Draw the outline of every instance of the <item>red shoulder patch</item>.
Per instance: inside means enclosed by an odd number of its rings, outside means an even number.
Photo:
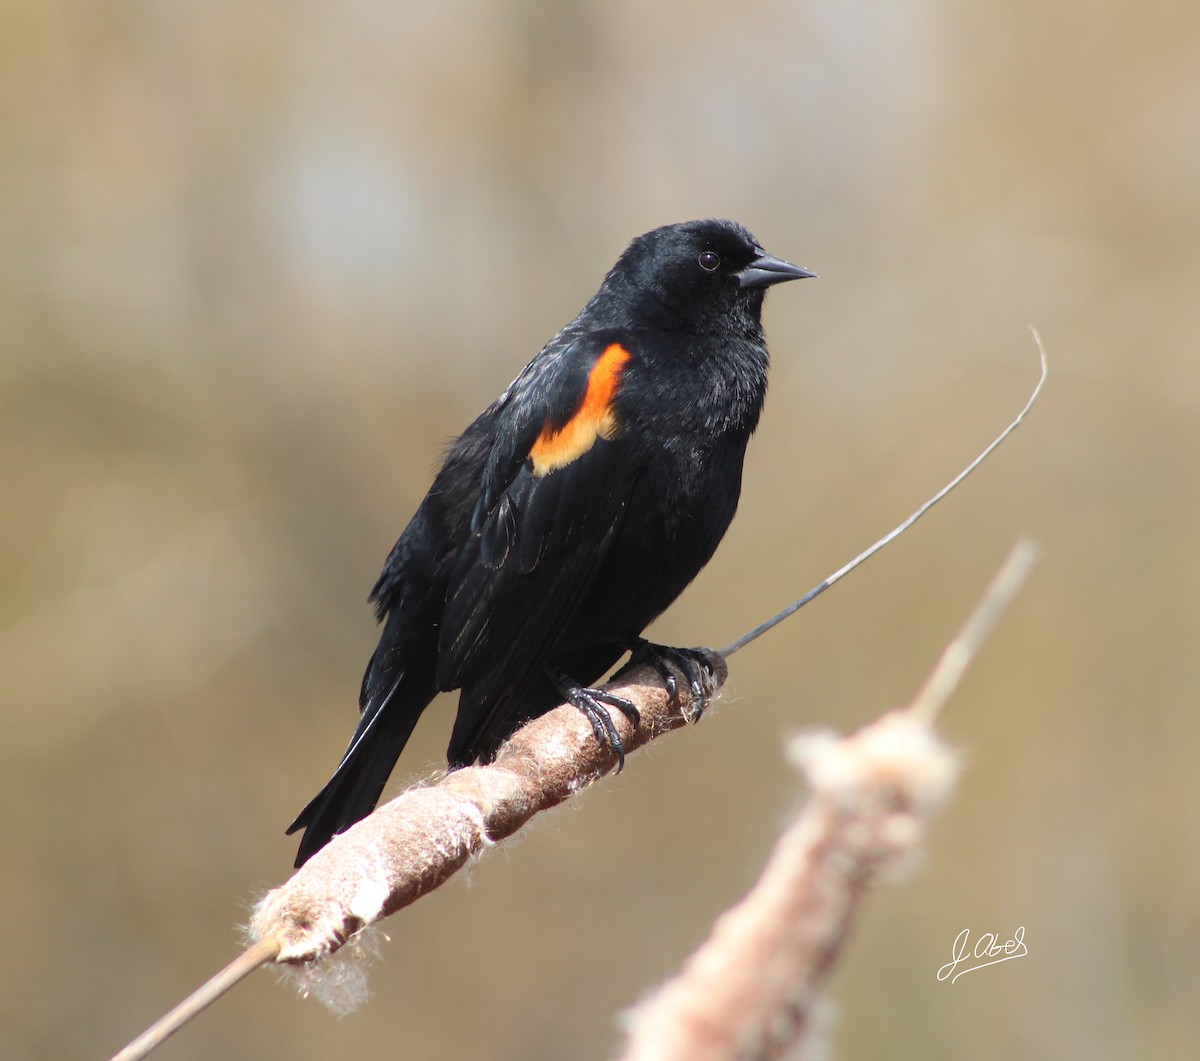
[[[612,402],[622,372],[631,355],[623,346],[614,343],[607,347],[598,359],[589,374],[586,390],[578,407],[568,422],[556,430],[546,424],[530,452],[534,475],[540,477],[566,465],[586,453],[599,438],[607,439],[614,436],[616,425]]]

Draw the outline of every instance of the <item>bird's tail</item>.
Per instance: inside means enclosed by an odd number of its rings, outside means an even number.
[[[421,680],[411,673],[400,673],[385,684],[377,682],[378,651],[368,668],[364,683],[362,716],[350,744],[331,779],[300,813],[287,830],[288,835],[304,828],[295,864],[298,868],[326,844],[332,837],[368,815],[376,806],[388,779],[423,710],[436,693],[433,677]],[[383,695],[371,695],[373,688]]]

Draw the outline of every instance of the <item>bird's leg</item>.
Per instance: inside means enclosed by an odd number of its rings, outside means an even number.
[[[641,720],[636,706],[630,701],[600,689],[584,687],[564,673],[553,668],[547,668],[549,677],[564,700],[582,712],[591,725],[596,740],[602,746],[607,744],[617,757],[617,773],[623,769],[625,757],[623,742],[607,707],[615,707],[636,726]]]
[[[698,720],[711,701],[714,690],[714,667],[711,650],[700,648],[680,648],[656,644],[640,637],[630,638],[627,646],[630,652],[630,660],[617,672],[617,676],[638,664],[648,664],[660,675],[673,704],[679,704],[679,691],[675,670],[679,671],[687,682],[691,693],[693,704],[688,720],[694,722]]]

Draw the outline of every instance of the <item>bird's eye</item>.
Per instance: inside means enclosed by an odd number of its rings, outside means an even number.
[[[711,272],[717,269],[720,264],[720,256],[716,253],[712,251],[704,251],[699,255],[698,262],[701,268],[707,272]]]

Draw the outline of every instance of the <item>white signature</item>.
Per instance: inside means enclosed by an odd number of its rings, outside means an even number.
[[[949,979],[952,984],[962,975],[993,964],[1025,956],[1028,952],[1024,941],[1025,927],[1020,925],[1009,940],[1002,942],[995,933],[985,933],[980,936],[972,949],[970,945],[970,929],[965,929],[956,936],[952,950],[952,960],[941,967],[937,973],[937,981]],[[976,963],[960,969],[958,968],[973,956]]]

